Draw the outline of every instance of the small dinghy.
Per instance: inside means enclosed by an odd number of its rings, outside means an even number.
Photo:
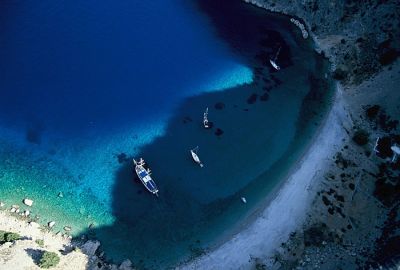
[[[279,48],[274,58],[275,59],[270,59],[269,61],[272,66],[277,70],[280,70],[280,68],[277,64],[276,61],[280,52],[281,47],[279,47]]]
[[[206,110],[203,115],[203,125],[205,129],[206,127],[206,129],[210,128],[210,124],[208,120],[208,108],[207,106]]]
[[[199,164],[200,167],[203,167],[204,166],[200,160],[197,154],[198,149],[198,145],[196,148],[190,150],[191,155],[193,160],[194,160],[195,163]]]
[[[245,197],[241,197],[241,201],[244,203],[247,203],[247,201]]]

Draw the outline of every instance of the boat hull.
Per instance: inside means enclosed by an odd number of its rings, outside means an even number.
[[[158,196],[158,190],[157,186],[154,181],[151,177],[149,172],[145,169],[143,165],[139,164],[134,161],[135,163],[135,170],[136,174],[142,183],[149,192],[153,194]]]
[[[274,61],[270,59],[270,61],[269,59],[270,63],[276,70],[280,70],[280,68]]]

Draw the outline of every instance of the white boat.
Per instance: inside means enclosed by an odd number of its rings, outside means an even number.
[[[148,191],[157,196],[158,196],[158,191],[159,191],[154,181],[151,177],[151,170],[144,167],[145,163],[145,162],[141,157],[138,163],[134,158],[133,161],[135,165],[135,171],[137,175],[141,181]]]
[[[276,61],[278,57],[281,47],[279,47],[279,48],[274,58],[275,59],[270,59],[269,61],[272,66],[277,70],[280,70],[280,68],[277,64]]]
[[[395,144],[392,146],[391,147],[392,152],[393,150],[393,154],[392,161],[393,163],[396,162],[397,158],[400,154],[400,147]]]
[[[203,115],[203,124],[204,128],[208,129],[209,127],[210,129],[210,125],[208,119],[208,108],[207,106],[206,110]]]
[[[280,67],[271,59],[269,60],[271,65],[277,70],[280,70]]]
[[[244,203],[247,203],[247,201],[245,197],[241,197],[241,201]]]
[[[193,160],[194,160],[195,163],[199,164],[200,167],[203,167],[204,166],[200,160],[197,154],[198,149],[198,145],[196,148],[190,150],[191,155]]]

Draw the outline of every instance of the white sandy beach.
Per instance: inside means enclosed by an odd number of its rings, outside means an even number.
[[[303,224],[306,217],[305,213],[315,196],[315,190],[312,188],[321,177],[333,156],[343,144],[342,140],[347,136],[343,125],[348,126],[349,122],[344,106],[341,89],[338,87],[333,106],[324,123],[320,128],[306,153],[293,169],[286,182],[273,199],[256,220],[217,249],[179,268],[182,269],[248,269],[255,265],[257,258],[266,258],[273,255],[274,250],[283,242],[287,241],[290,233]]]

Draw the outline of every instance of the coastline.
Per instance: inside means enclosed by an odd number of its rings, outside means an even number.
[[[20,239],[10,242],[5,242],[0,245],[0,264],[2,269],[43,269],[38,266],[39,260],[44,252],[53,252],[57,254],[60,259],[59,263],[50,269],[59,270],[100,269],[125,270],[132,270],[132,263],[128,260],[123,261],[121,264],[117,265],[106,262],[103,257],[104,252],[99,252],[100,242],[96,240],[86,240],[84,237],[79,240],[73,240],[67,234],[55,233],[48,227],[32,221],[27,217],[22,217],[7,211],[4,208],[0,210],[0,232],[10,232],[20,234]]]
[[[62,255],[60,251],[68,247],[72,248],[70,239],[61,235],[56,235],[38,224],[34,222],[26,222],[20,217],[16,217],[2,210],[0,212],[0,230],[3,231],[12,232],[20,234],[22,238],[11,243],[9,242],[0,245],[0,265],[6,269],[40,269],[34,262],[43,250],[49,251],[57,253],[60,258],[60,263],[53,269],[85,269],[88,264],[88,257],[81,252],[71,250],[68,254]],[[37,240],[44,241],[42,245],[38,244]]]
[[[313,141],[308,147],[301,158],[295,163],[280,187],[272,193],[262,211],[239,232],[228,241],[215,249],[189,263],[182,265],[177,269],[247,269],[253,267],[257,262],[256,258],[265,257],[273,255],[274,249],[289,238],[289,234],[305,222],[305,215],[303,214],[312,202],[315,191],[313,187],[321,177],[332,157],[343,144],[342,140],[346,135],[343,124],[348,122],[344,108],[341,88],[337,86],[333,104],[324,122],[314,135]],[[327,158],[320,159],[321,155]]]
[[[298,22],[299,31],[305,39],[310,36],[315,46],[315,51],[326,56],[330,62],[333,75],[338,80],[334,103],[327,118],[302,158],[294,166],[285,182],[271,197],[255,219],[249,220],[242,230],[220,246],[201,256],[176,268],[179,269],[276,269],[309,268],[330,267],[337,268],[339,264],[346,268],[359,266],[363,263],[371,265],[375,262],[370,260],[375,250],[386,250],[378,246],[379,242],[389,246],[390,241],[384,238],[385,232],[390,226],[390,211],[386,207],[382,207],[381,198],[376,198],[377,184],[369,182],[363,198],[355,195],[358,189],[357,183],[348,185],[325,182],[331,178],[339,177],[344,184],[347,180],[343,176],[350,177],[354,182],[359,176],[361,170],[364,174],[372,169],[369,177],[374,179],[374,171],[380,161],[376,159],[370,160],[371,142],[364,148],[365,156],[352,139],[354,132],[362,126],[374,138],[388,134],[368,125],[363,116],[365,109],[374,104],[382,105],[384,115],[387,110],[393,117],[400,112],[396,101],[400,99],[396,93],[396,82],[389,82],[393,77],[398,79],[399,63],[395,58],[387,63],[380,65],[369,58],[374,52],[368,49],[364,60],[346,60],[346,50],[339,51],[348,37],[351,42],[360,42],[358,36],[364,34],[364,26],[351,34],[345,27],[335,35],[331,31],[337,28],[330,26],[316,33],[309,30],[316,19],[307,20],[307,9],[301,10],[295,5],[291,7],[282,3],[277,4],[266,1],[244,0],[246,2],[275,13],[286,15]],[[344,174],[347,168],[341,165],[342,154],[352,157],[355,162],[361,169],[353,169],[354,176]],[[336,215],[333,208],[327,208],[326,197],[322,196],[323,205],[318,197],[329,189],[328,195],[334,194],[334,202],[338,203]],[[362,69],[370,69],[364,73],[351,72],[343,76],[342,72],[346,65],[350,65],[354,61]],[[314,233],[320,224],[323,228],[322,239],[310,247],[305,238],[315,237]],[[370,209],[371,214],[362,216],[366,211],[359,207]],[[389,265],[396,266],[396,262],[389,258]],[[369,86],[375,86],[380,91],[373,91]],[[377,226],[373,229],[371,224],[380,224],[381,228]],[[362,230],[358,236],[355,228]],[[309,32],[305,36],[304,25]],[[330,237],[324,237],[328,230]],[[347,196],[352,196],[349,204]],[[363,236],[370,241],[362,241]],[[399,208],[395,205],[392,212]],[[342,198],[345,193],[346,203]]]
[[[306,223],[309,218],[310,209],[317,199],[317,194],[321,185],[325,185],[324,180],[336,155],[347,144],[350,137],[349,130],[353,130],[354,121],[362,112],[359,99],[350,96],[355,87],[346,86],[346,89],[338,84],[336,90],[333,104],[318,130],[313,135],[314,140],[309,144],[300,159],[294,163],[288,175],[270,195],[266,200],[266,206],[261,209],[242,226],[243,230],[236,234],[229,240],[210,252],[188,263],[177,268],[182,269],[246,269],[261,265],[277,268],[276,259],[272,259],[277,252],[281,252],[284,248],[279,244],[291,241],[291,234]],[[54,238],[57,243],[50,247],[56,251],[65,247],[57,248],[62,243],[72,245],[66,239],[55,236],[50,232],[48,236],[26,234],[32,228],[23,221],[18,220],[1,209],[0,216],[1,225],[0,230],[17,231],[24,235],[33,239],[43,237]],[[90,256],[79,256],[79,266],[75,265],[71,269],[83,269]],[[321,46],[312,33],[310,33],[316,46]],[[335,59],[331,54],[329,58],[334,67]],[[66,264],[63,268],[57,268],[55,269],[69,269]],[[368,96],[362,102],[369,102]],[[370,102],[374,102],[377,97],[373,94],[374,99]],[[95,255],[91,261],[98,260]],[[321,48],[315,49],[322,52]]]

